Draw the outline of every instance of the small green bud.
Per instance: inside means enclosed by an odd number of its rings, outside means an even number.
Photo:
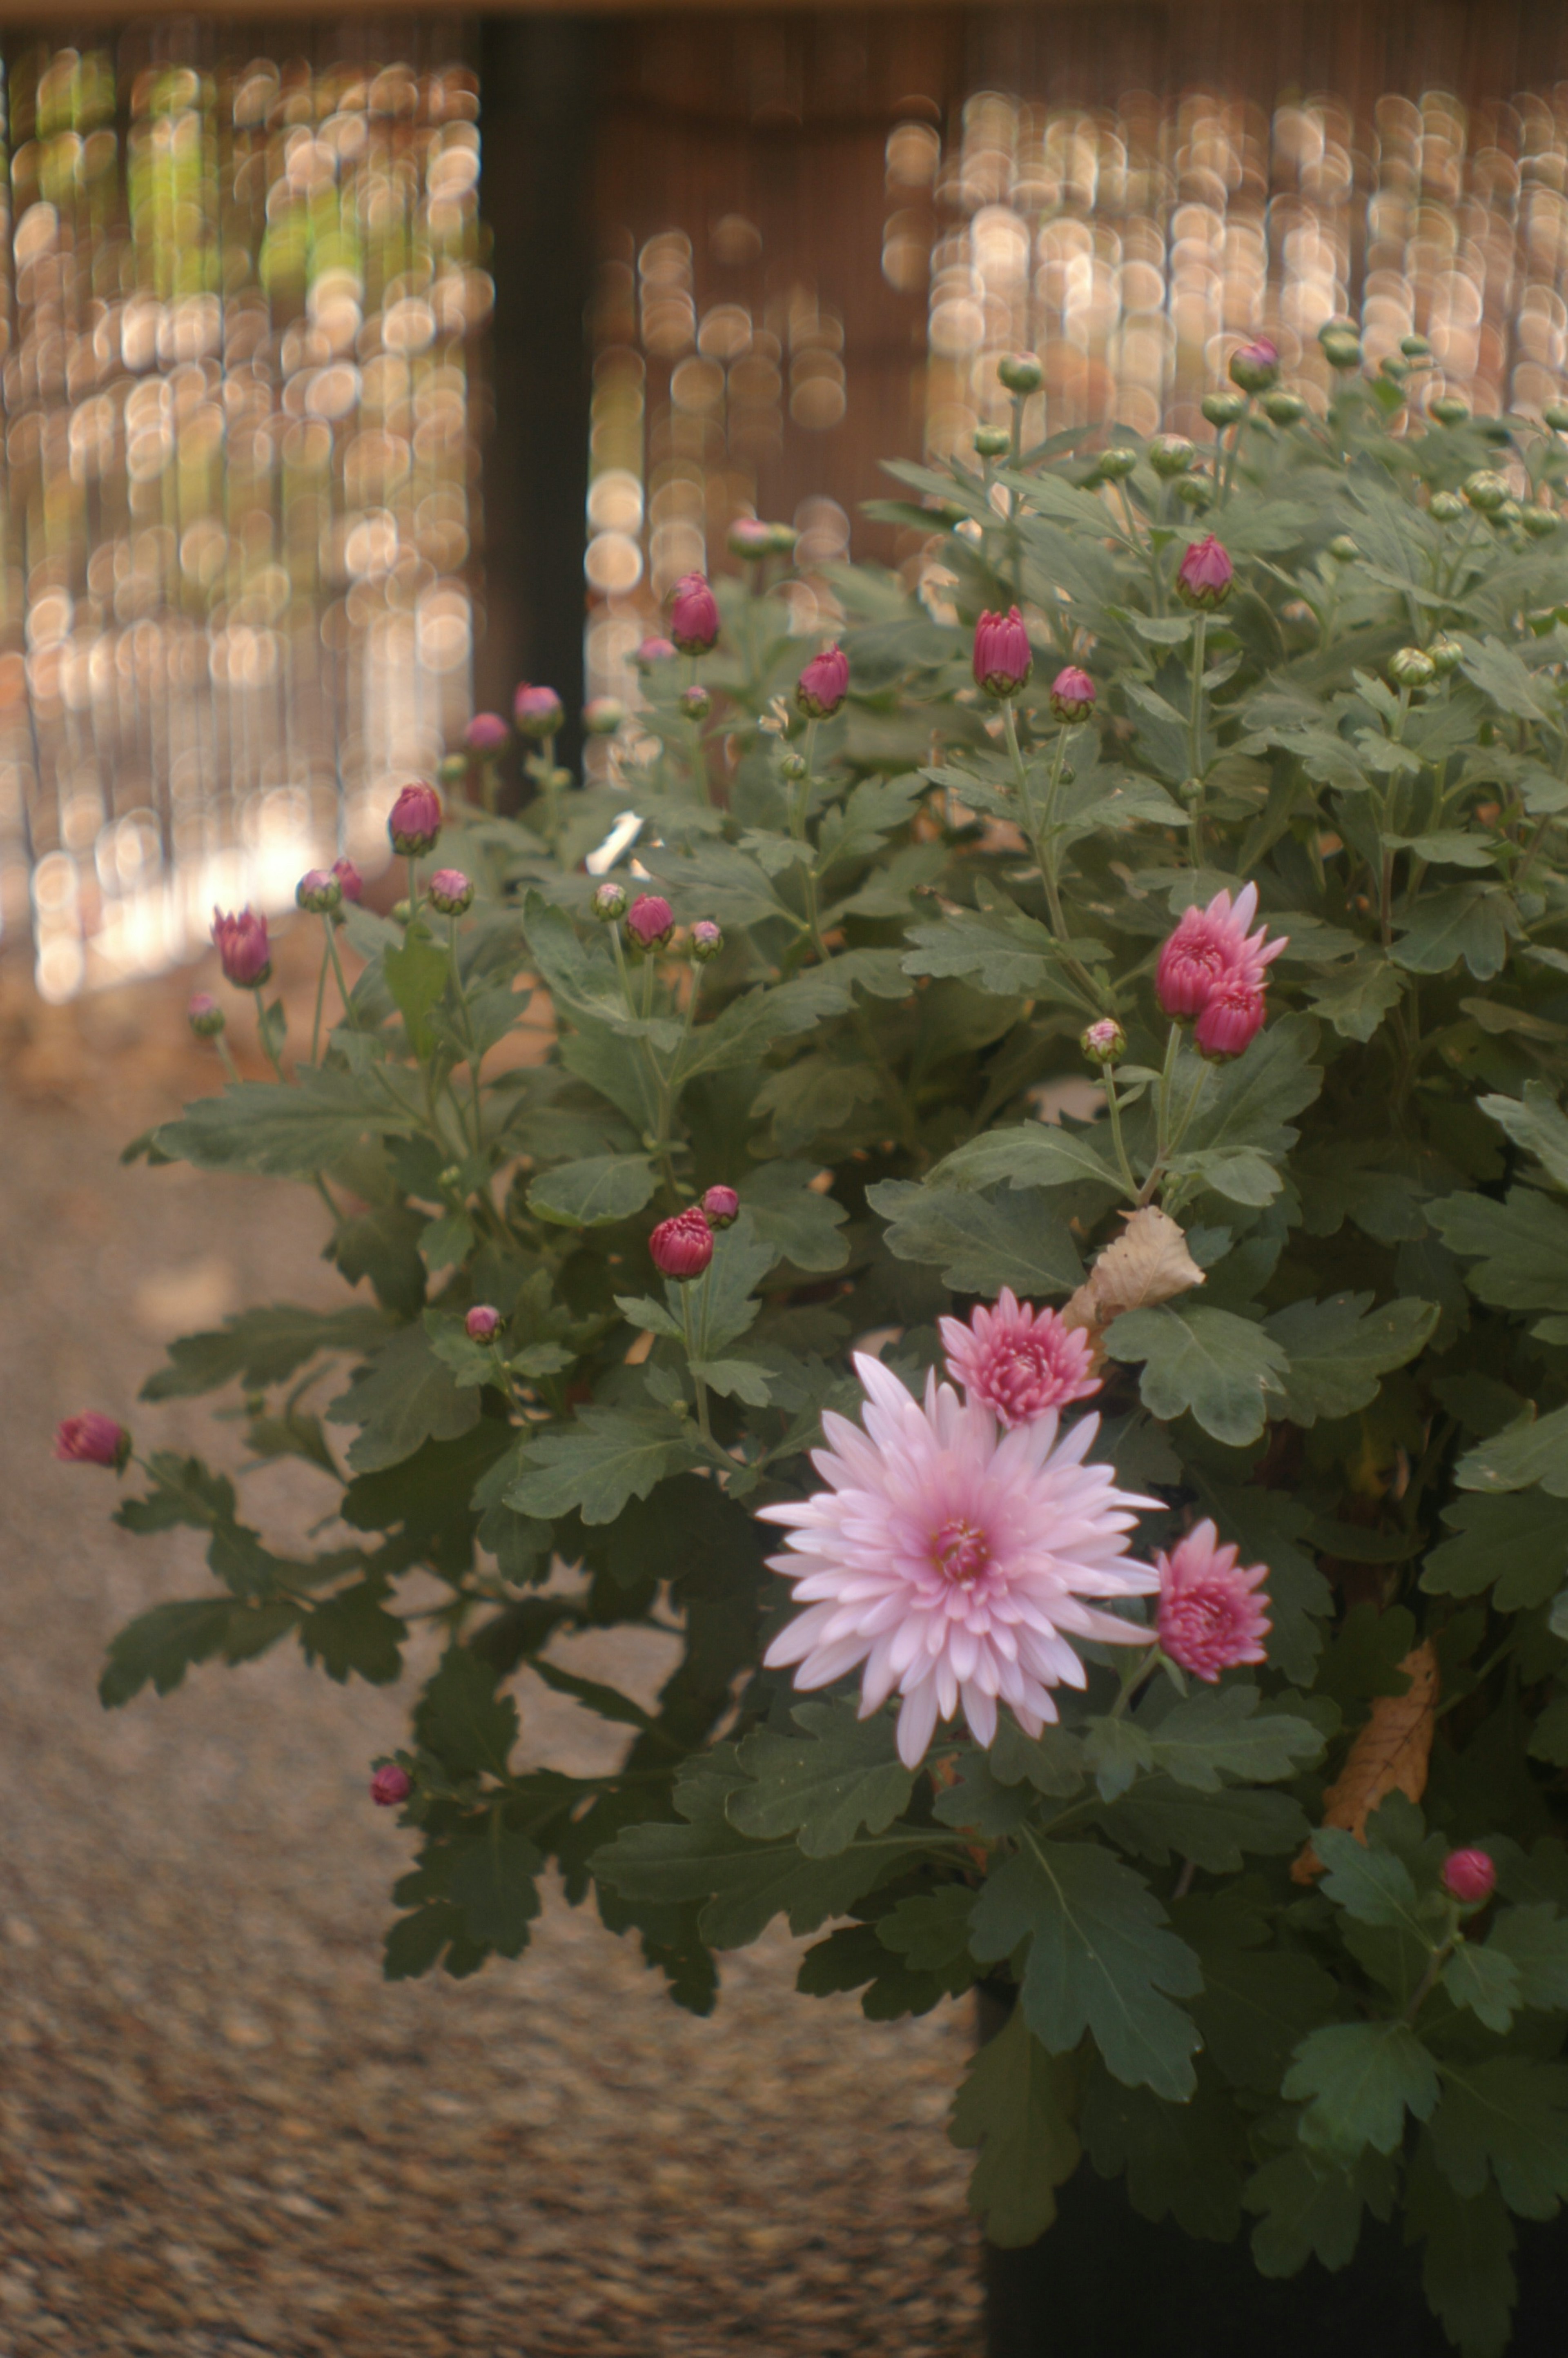
[[[413,914],[413,907],[411,902],[406,897],[396,902],[394,905],[391,913],[394,922],[406,926],[410,924]]]
[[[1497,514],[1509,500],[1509,487],[1505,478],[1492,471],[1481,470],[1470,474],[1463,486],[1463,494],[1472,508],[1484,514]]]
[[[1444,427],[1455,427],[1467,421],[1471,414],[1469,405],[1457,395],[1444,395],[1429,403],[1429,415]]]
[[[683,690],[679,698],[679,706],[682,712],[687,719],[697,721],[704,720],[711,711],[712,701],[710,692],[700,684],[691,686]]]
[[[619,879],[605,879],[595,887],[591,903],[593,915],[601,923],[616,923],[624,914],[628,905],[628,895],[624,885]]]
[[[449,788],[459,787],[466,782],[470,768],[470,759],[466,753],[456,752],[444,755],[438,767],[437,777],[439,784]]]
[[[1113,1017],[1103,1017],[1091,1023],[1080,1037],[1080,1050],[1089,1061],[1107,1066],[1115,1065],[1126,1052],[1126,1035],[1122,1026]]]
[[[1223,391],[1207,394],[1201,403],[1202,414],[1207,422],[1221,430],[1237,423],[1246,414],[1247,405],[1246,396],[1237,391]]]
[[[1509,527],[1519,524],[1522,521],[1523,511],[1519,502],[1509,496],[1494,513],[1491,521],[1499,528]]]
[[[1554,431],[1568,430],[1568,405],[1562,402],[1553,402],[1543,406],[1542,416],[1545,425]]]
[[[1213,487],[1206,477],[1189,476],[1178,481],[1175,486],[1175,496],[1184,504],[1196,510],[1202,510],[1211,504],[1214,495]]]
[[[1459,644],[1445,635],[1433,641],[1426,651],[1438,676],[1447,676],[1457,668],[1463,658],[1463,650]]]
[[[1329,325],[1319,331],[1320,346],[1330,366],[1339,372],[1348,372],[1360,367],[1363,356],[1360,341],[1352,329]]]
[[[697,962],[707,962],[719,957],[724,948],[724,936],[718,924],[708,918],[695,922],[690,930],[690,956]]]
[[[1464,503],[1455,493],[1446,491],[1439,491],[1432,495],[1429,513],[1441,523],[1453,523],[1464,514]]]
[[[1521,509],[1520,520],[1527,533],[1536,537],[1544,537],[1556,531],[1560,520],[1554,510],[1531,503]]]
[[[1193,465],[1196,453],[1192,442],[1182,436],[1162,435],[1154,438],[1148,447],[1149,462],[1158,476],[1168,480],[1186,472]]]
[[[1414,646],[1407,646],[1396,652],[1389,661],[1389,675],[1399,687],[1411,688],[1429,685],[1436,675],[1436,668],[1427,652]]]
[[[1424,336],[1413,332],[1401,339],[1400,349],[1402,355],[1410,361],[1430,360],[1432,352],[1432,346]]]
[[[1104,480],[1113,481],[1123,480],[1133,472],[1137,463],[1138,452],[1128,445],[1112,445],[1100,454],[1096,463],[1098,474]]]
[[[1329,554],[1341,563],[1351,563],[1360,556],[1357,545],[1350,535],[1342,534],[1336,536],[1329,544]]]
[[[1306,412],[1306,403],[1299,396],[1282,390],[1277,390],[1264,395],[1260,406],[1270,421],[1279,427],[1287,427],[1300,421]]]
[[[995,459],[1007,454],[1011,448],[1011,434],[1005,429],[994,427],[980,427],[973,434],[973,447],[977,454],[983,459]]]
[[[1409,362],[1395,355],[1387,355],[1379,363],[1380,373],[1386,379],[1401,385],[1410,373]]]
[[[796,751],[789,750],[781,756],[780,766],[781,773],[787,782],[794,784],[803,781],[808,775],[808,764],[804,755]]]
[[[1027,396],[1040,391],[1044,381],[1043,366],[1037,357],[1031,353],[1016,353],[1002,356],[998,364],[998,375],[1001,384],[1009,392],[1021,396]]]

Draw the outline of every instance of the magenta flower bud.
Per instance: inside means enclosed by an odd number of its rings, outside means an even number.
[[[1441,1882],[1453,1898],[1466,1906],[1480,1906],[1491,1898],[1497,1883],[1497,1869],[1491,1855],[1478,1848],[1465,1848],[1450,1854],[1441,1871]]]
[[[669,941],[674,925],[673,912],[667,901],[659,896],[642,894],[633,903],[625,920],[627,931],[636,946],[646,953],[664,946]]]
[[[492,1340],[503,1323],[500,1313],[494,1306],[480,1304],[470,1308],[465,1316],[465,1332],[470,1340],[480,1343],[487,1343]]]
[[[1213,990],[1198,1016],[1194,1033],[1195,1043],[1202,1055],[1217,1061],[1240,1056],[1262,1027],[1267,1011],[1263,992],[1240,977],[1227,977]]]
[[[774,552],[773,528],[766,523],[752,516],[740,516],[731,523],[727,536],[727,545],[730,554],[744,561],[757,561]]]
[[[223,1010],[212,995],[205,992],[192,995],[188,1006],[188,1022],[192,1033],[199,1038],[215,1038],[226,1029],[226,1019]]]
[[[737,1192],[730,1185],[717,1184],[708,1188],[703,1196],[701,1209],[708,1223],[714,1229],[724,1229],[732,1225],[738,1217],[741,1203]]]
[[[1212,534],[1187,547],[1177,572],[1176,593],[1184,604],[1204,611],[1213,611],[1224,602],[1231,588],[1234,568],[1227,550]]]
[[[983,611],[975,629],[973,671],[977,685],[1000,699],[1017,695],[1028,682],[1033,659],[1028,635],[1018,608],[1014,605],[1006,615]]]
[[[694,684],[683,690],[679,699],[680,709],[687,719],[699,722],[707,719],[711,710],[712,699],[709,691],[701,685]]]
[[[1064,725],[1070,725],[1083,719],[1093,710],[1097,698],[1095,685],[1087,673],[1077,666],[1068,665],[1059,672],[1052,685],[1049,699],[1052,715]]]
[[[692,1206],[657,1225],[651,1236],[648,1246],[655,1267],[667,1277],[683,1282],[702,1274],[711,1260],[714,1248],[712,1231],[702,1209]]]
[[[1243,392],[1255,395],[1266,392],[1278,380],[1278,349],[1269,338],[1260,336],[1238,349],[1230,357],[1228,373],[1232,380]]]
[[[247,907],[237,915],[215,910],[211,936],[219,953],[224,977],[235,988],[260,989],[270,977],[271,964],[266,919]]]
[[[395,1763],[387,1763],[375,1769],[370,1781],[370,1790],[373,1801],[380,1807],[396,1807],[406,1801],[413,1789],[412,1780],[405,1770]]]
[[[96,1466],[122,1472],[128,1459],[134,1444],[129,1431],[111,1417],[98,1412],[89,1412],[67,1419],[57,1428],[53,1455],[59,1462]]]
[[[690,938],[691,957],[701,963],[718,957],[724,946],[724,935],[715,921],[708,919],[697,921],[692,925]]]
[[[330,870],[312,869],[300,879],[296,891],[297,904],[304,913],[327,914],[340,904],[343,896],[341,882]]]
[[[525,737],[543,740],[554,735],[560,728],[564,716],[561,699],[552,687],[524,684],[518,686],[514,701],[514,713],[517,729]]]
[[[597,884],[593,893],[591,904],[594,916],[601,923],[617,922],[627,911],[628,898],[624,885],[619,880],[608,879]]]
[[[1102,1065],[1114,1065],[1125,1055],[1127,1043],[1124,1029],[1113,1017],[1104,1017],[1091,1023],[1081,1035],[1080,1046],[1087,1058]]]
[[[590,735],[611,736],[619,730],[626,718],[625,707],[616,698],[606,696],[591,699],[583,707],[582,719],[585,730]]]
[[[443,817],[440,798],[433,786],[420,781],[405,787],[397,795],[389,816],[388,829],[394,850],[406,857],[418,858],[432,849],[439,834]]]
[[[430,880],[428,890],[432,904],[439,913],[451,916],[461,915],[471,904],[474,894],[473,882],[460,871],[445,869],[435,873]]]
[[[837,644],[815,656],[802,670],[797,687],[797,698],[802,713],[816,720],[831,717],[840,709],[847,697],[849,676],[849,660]]]
[[[717,604],[706,576],[695,571],[684,576],[676,587],[671,611],[670,635],[679,652],[691,657],[708,653],[719,639],[720,624]]]
[[[362,874],[351,860],[342,858],[334,862],[332,871],[339,881],[343,901],[357,903],[362,899],[363,882]]]
[[[481,712],[472,716],[464,729],[464,743],[470,752],[484,757],[503,750],[510,742],[512,731],[503,716],[491,712]]]
[[[671,640],[663,636],[653,635],[643,639],[638,645],[633,659],[641,669],[648,670],[658,665],[675,658],[679,651]]]

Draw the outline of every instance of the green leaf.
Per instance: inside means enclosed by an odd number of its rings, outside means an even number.
[[[1076,2094],[1071,2058],[1052,2055],[1032,2036],[1020,2008],[1015,2007],[1003,2029],[979,2050],[955,2100],[948,2136],[957,2147],[981,2149],[969,2186],[969,2207],[983,2221],[988,2240],[1004,2249],[1031,2244],[1051,2225],[1055,2216],[1054,2189],[1069,2179],[1079,2159],[1079,2143],[1073,2125]]]
[[[1494,886],[1466,883],[1423,893],[1390,956],[1397,966],[1419,974],[1445,974],[1462,959],[1477,980],[1490,980],[1506,963],[1508,937],[1519,929],[1510,896]]]
[[[1306,2034],[1281,2086],[1285,2098],[1306,2104],[1299,2128],[1304,2143],[1346,2165],[1367,2147],[1390,2155],[1402,2140],[1406,2111],[1424,2121],[1437,2104],[1440,2087],[1437,2065],[1415,2032],[1402,2022],[1371,2022],[1328,2024]]]
[[[589,1861],[595,1876],[631,1900],[703,1901],[698,1921],[704,1940],[719,1949],[742,1946],[757,1939],[774,1916],[783,1913],[796,1935],[816,1930],[827,1917],[842,1915],[869,1889],[887,1866],[918,1849],[930,1838],[888,1835],[860,1840],[831,1859],[806,1858],[794,1839],[761,1843],[739,1832],[727,1814],[726,1801],[744,1779],[731,1754],[709,1752],[697,1772],[678,1781],[675,1798],[685,1823],[649,1822],[625,1828]]]
[[[1165,1927],[1164,1913],[1141,1877],[1095,1844],[1043,1843],[1025,1826],[1021,1850],[991,1871],[975,1905],[970,1949],[981,1962],[1000,1962],[1028,1943],[1020,2004],[1030,2028],[1052,2054],[1069,2053],[1090,2029],[1110,2071],[1129,2084],[1146,2084],[1179,2102],[1196,2085],[1191,2058],[1200,2041],[1191,2019],[1169,1999],[1196,1995],[1203,1983],[1194,1953]]]
[[[1511,2259],[1515,2240],[1513,2228],[1498,2191],[1488,2186],[1468,2199],[1459,2195],[1423,2142],[1406,2181],[1407,2230],[1425,2237],[1422,2286],[1450,2342],[1456,2344],[1463,2358],[1501,2358],[1509,2344],[1517,2285]]]
[[[1260,1712],[1260,1691],[1248,1684],[1235,1683],[1195,1694],[1173,1706],[1148,1732],[1153,1766],[1190,1789],[1206,1793],[1217,1792],[1227,1778],[1261,1784],[1292,1777],[1320,1756],[1323,1741],[1318,1730],[1304,1719],[1283,1712]]]
[[[1491,1117],[1520,1148],[1536,1156],[1558,1186],[1568,1189],[1568,1120],[1545,1085],[1537,1079],[1524,1083],[1522,1100],[1494,1094],[1478,1099],[1480,1109]]]
[[[425,1299],[427,1271],[418,1249],[429,1224],[422,1212],[404,1204],[379,1206],[344,1220],[336,1230],[328,1251],[351,1286],[368,1275],[380,1303],[401,1321],[415,1317]]]
[[[1498,1609],[1511,1612],[1548,1603],[1568,1576],[1568,1505],[1535,1488],[1509,1494],[1460,1497],[1443,1510],[1443,1520],[1455,1533],[1428,1552],[1420,1585],[1431,1594],[1476,1595],[1496,1583]]]
[[[1372,1039],[1388,1012],[1400,1000],[1405,987],[1397,969],[1375,951],[1365,947],[1346,964],[1332,968],[1321,979],[1308,982],[1308,993],[1314,1011],[1329,1022],[1339,1035],[1363,1043]]]
[[[968,1884],[956,1883],[904,1898],[875,1923],[878,1939],[884,1948],[899,1955],[914,1970],[940,1971],[968,1955],[969,1926],[974,1893]]]
[[[884,1713],[861,1720],[849,1703],[817,1702],[795,1705],[791,1716],[806,1733],[802,1741],[763,1727],[746,1737],[738,1749],[738,1763],[752,1781],[734,1790],[727,1805],[730,1822],[743,1833],[764,1840],[793,1833],[807,1857],[832,1857],[843,1853],[861,1827],[879,1834],[909,1805],[914,1775],[897,1758],[894,1721]]]
[[[384,950],[382,964],[387,985],[406,1025],[412,1051],[422,1059],[429,1058],[436,1044],[430,1015],[444,995],[449,975],[449,955],[411,925],[401,946]]]
[[[1426,1216],[1453,1252],[1477,1263],[1465,1273],[1467,1286],[1482,1301],[1509,1308],[1568,1310],[1568,1214],[1534,1189],[1518,1186],[1500,1203],[1478,1194],[1461,1194],[1429,1204]]]
[[[1323,1083],[1322,1069],[1312,1062],[1318,1042],[1318,1027],[1309,1017],[1292,1015],[1267,1027],[1243,1055],[1219,1067],[1200,1099],[1183,1142],[1187,1154],[1224,1148],[1251,1147],[1271,1163],[1280,1161],[1298,1141],[1292,1119],[1315,1100]]]
[[[1527,2218],[1551,2219],[1568,2192],[1568,2064],[1519,2055],[1444,2064],[1443,2100],[1430,2125],[1434,2156],[1444,2175],[1462,2196],[1477,2196],[1492,2176],[1509,2209]]]
[[[1518,1976],[1519,2004],[1541,2011],[1568,2008],[1568,1922],[1548,1903],[1537,1903],[1509,1909],[1498,1914],[1487,1947],[1510,1960]]]
[[[150,1682],[159,1694],[168,1694],[181,1683],[188,1668],[221,1654],[233,1660],[252,1660],[293,1628],[298,1617],[297,1608],[281,1600],[252,1606],[222,1596],[164,1603],[135,1617],[112,1639],[98,1691],[104,1707],[122,1705]]]
[[[772,1397],[768,1368],[759,1362],[733,1357],[693,1361],[693,1372],[701,1377],[709,1390],[724,1397],[735,1398],[752,1407],[766,1407]]]
[[[208,1170],[246,1170],[269,1175],[308,1176],[342,1158],[367,1134],[388,1136],[412,1131],[416,1122],[348,1075],[334,1070],[301,1067],[294,1082],[241,1082],[188,1106],[179,1119],[161,1126],[153,1136],[161,1154]]]
[[[1107,1331],[1108,1355],[1121,1362],[1145,1361],[1140,1394],[1150,1413],[1165,1422],[1189,1412],[1217,1439],[1237,1445],[1253,1440],[1264,1429],[1271,1393],[1279,1393],[1286,1368],[1285,1352],[1261,1328],[1230,1313],[1197,1304],[1178,1310],[1165,1305],[1123,1313]]]
[[[986,910],[956,909],[933,921],[917,923],[907,929],[906,938],[914,945],[903,960],[909,975],[961,978],[973,989],[1003,998],[1068,995],[1076,1000],[1076,992],[1062,993],[1057,942],[1047,927],[1016,909],[995,907]]]
[[[629,1217],[650,1201],[658,1183],[650,1157],[643,1155],[599,1155],[559,1165],[532,1182],[526,1196],[531,1208],[554,1223],[577,1228],[612,1224]]]
[[[1543,701],[1541,687],[1515,651],[1494,635],[1478,642],[1467,635],[1461,642],[1465,650],[1459,668],[1511,718],[1555,723],[1557,716],[1554,707]]]
[[[414,1722],[417,1740],[452,1774],[487,1773],[504,1778],[518,1733],[518,1713],[513,1698],[496,1693],[496,1672],[466,1645],[449,1645],[419,1700]]]
[[[1230,1201],[1249,1207],[1264,1207],[1281,1194],[1283,1183],[1271,1163],[1251,1147],[1227,1147],[1175,1156],[1166,1167],[1172,1179],[1195,1178],[1205,1187]]]
[[[688,1426],[667,1411],[585,1407],[571,1425],[543,1432],[521,1455],[522,1471],[506,1493],[505,1503],[522,1513],[549,1520],[576,1508],[586,1524],[613,1523],[631,1498],[644,1498],[659,1481],[699,1460]]]
[[[328,1675],[341,1684],[355,1672],[371,1684],[388,1684],[399,1678],[402,1667],[401,1644],[407,1633],[405,1622],[386,1610],[382,1601],[385,1584],[368,1579],[323,1599],[300,1622],[300,1644],[308,1660],[319,1660]]]
[[[1143,2090],[1122,2087],[1101,2070],[1093,2076],[1082,2113],[1081,2132],[1089,2158],[1102,2178],[1124,2177],[1129,2201],[1141,2216],[1156,2223],[1171,2215],[1188,2235],[1227,2243],[1239,2226],[1246,2141],[1242,2120],[1223,2092],[1202,2082],[1193,2099],[1176,2105]]]
[[[1369,2201],[1381,2217],[1388,2217],[1392,2197],[1392,2165],[1375,2152],[1366,2152],[1348,2173],[1336,2168],[1325,2158],[1300,2149],[1280,2154],[1255,2172],[1243,2193],[1245,2208],[1262,2214],[1251,2238],[1252,2255],[1260,2274],[1270,2277],[1293,2277],[1314,2255],[1330,2271],[1344,2267],[1353,2256],[1358,2239],[1363,2209]]]
[[[759,1241],[773,1248],[776,1257],[805,1271],[827,1272],[840,1269],[849,1258],[849,1245],[840,1231],[849,1216],[845,1206],[810,1185],[817,1166],[805,1162],[779,1161],[765,1164],[741,1181],[738,1191],[750,1215],[752,1228]]]
[[[236,1379],[247,1390],[264,1390],[279,1383],[323,1350],[362,1353],[386,1338],[390,1324],[379,1311],[357,1303],[327,1314],[276,1303],[228,1317],[222,1328],[179,1338],[168,1347],[168,1363],[143,1384],[140,1397],[152,1401],[198,1395]]]
[[[545,1864],[542,1855],[528,1836],[492,1819],[473,1839],[463,1844],[451,1866],[449,1886],[451,1899],[460,1911],[469,1940],[510,1958],[519,1955],[527,1942],[531,1922],[539,1911],[541,1902],[535,1878]]]
[[[1176,1928],[1199,1954],[1205,1989],[1191,2004],[1206,2053],[1219,2072],[1234,2085],[1271,2094],[1276,2092],[1292,2052],[1306,2032],[1335,2015],[1340,1996],[1335,1981],[1306,1955],[1272,1945],[1269,1923],[1227,1895],[1183,1900],[1173,1909]]]
[[[1119,1800],[1098,1812],[1099,1824],[1117,1846],[1164,1867],[1173,1858],[1189,1859],[1207,1872],[1234,1875],[1241,1872],[1246,1856],[1295,1853],[1309,1837],[1312,1827],[1297,1801],[1275,1792],[1229,1790],[1207,1792],[1200,1800],[1162,1777],[1142,1778]]]
[[[1325,1828],[1314,1835],[1314,1846],[1328,1870],[1319,1888],[1357,1922],[1397,1930],[1412,1937],[1429,1950],[1433,1944],[1421,1914],[1421,1904],[1411,1872],[1403,1858],[1391,1850],[1367,1845],[1346,1831]]]
[[[1506,2035],[1521,2003],[1519,1974],[1512,1960],[1493,1943],[1485,1944],[1461,1940],[1442,1972],[1443,1985],[1454,2005],[1471,2010],[1487,2029]]]
[[[1300,1301],[1267,1317],[1264,1327],[1289,1359],[1283,1380],[1283,1415],[1292,1423],[1310,1428],[1319,1417],[1338,1418],[1362,1408],[1376,1397],[1382,1375],[1416,1357],[1430,1338],[1440,1314],[1437,1304],[1404,1298],[1373,1309],[1371,1293],[1341,1293],[1321,1302]]]
[[[421,1324],[397,1331],[327,1409],[329,1421],[362,1428],[348,1452],[348,1464],[356,1473],[379,1470],[409,1456],[428,1439],[449,1440],[468,1432],[481,1415],[477,1389],[458,1387],[450,1371],[434,1353]]]
[[[1455,1466],[1454,1479],[1460,1488],[1492,1491],[1518,1491],[1537,1483],[1554,1497],[1568,1498],[1568,1405],[1544,1417],[1520,1420],[1466,1453]]]
[[[944,1282],[956,1291],[994,1296],[1007,1284],[1022,1296],[1038,1298],[1070,1293],[1082,1279],[1082,1263],[1065,1220],[1053,1215],[1040,1196],[1010,1192],[995,1201],[977,1193],[892,1180],[867,1188],[867,1203],[889,1223],[884,1241],[896,1259],[939,1265]]]
[[[1006,1181],[1015,1189],[1077,1184],[1089,1180],[1119,1195],[1127,1192],[1114,1166],[1087,1136],[1058,1126],[1033,1121],[987,1131],[949,1154],[930,1174],[930,1184],[938,1187],[982,1188]]]

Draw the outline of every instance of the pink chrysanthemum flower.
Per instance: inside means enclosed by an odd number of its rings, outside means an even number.
[[[1261,1664],[1267,1658],[1262,1641],[1271,1628],[1267,1593],[1259,1593],[1270,1572],[1266,1563],[1239,1568],[1236,1544],[1218,1545],[1216,1524],[1207,1519],[1195,1527],[1168,1555],[1160,1550],[1154,1559],[1161,1581],[1157,1622],[1160,1645],[1170,1660],[1202,1681],[1215,1683],[1223,1670],[1240,1664]]]
[[[1100,1388],[1100,1379],[1092,1372],[1092,1346],[1087,1331],[1068,1328],[1054,1311],[1021,1305],[1010,1289],[1004,1288],[993,1307],[977,1306],[968,1325],[949,1316],[940,1319],[939,1329],[950,1372],[964,1388],[968,1401],[989,1406],[1005,1428],[1012,1429],[1067,1402],[1090,1396]]]
[[[923,1404],[875,1359],[858,1355],[854,1366],[867,1395],[863,1429],[830,1411],[822,1419],[827,1446],[811,1455],[827,1487],[805,1500],[761,1509],[761,1518],[790,1526],[789,1552],[769,1560],[805,1606],[764,1656],[768,1667],[798,1663],[795,1682],[802,1690],[827,1686],[863,1662],[860,1715],[869,1716],[899,1692],[898,1753],[908,1767],[919,1765],[937,1724],[962,1706],[971,1736],[983,1746],[994,1741],[1000,1701],[1031,1736],[1057,1716],[1050,1688],[1086,1685],[1087,1673],[1068,1638],[1146,1645],[1149,1631],[1081,1601],[1153,1593],[1159,1575],[1125,1554],[1136,1514],[1154,1502],[1119,1491],[1111,1466],[1083,1464],[1099,1419],[1087,1416],[1060,1439],[1054,1412],[1001,1435],[990,1411],[929,1376]]]
[[[1182,1019],[1201,1014],[1214,990],[1224,981],[1233,981],[1257,991],[1264,988],[1268,967],[1288,946],[1289,936],[1269,939],[1266,925],[1249,936],[1248,928],[1257,912],[1257,885],[1249,882],[1233,902],[1228,889],[1219,891],[1206,907],[1194,905],[1186,909],[1160,952],[1155,986],[1164,1012]]]

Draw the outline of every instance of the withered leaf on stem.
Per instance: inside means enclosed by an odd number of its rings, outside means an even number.
[[[1204,1273],[1187,1250],[1184,1233],[1177,1222],[1157,1206],[1146,1206],[1126,1215],[1126,1228],[1100,1251],[1085,1282],[1065,1303],[1061,1316],[1068,1327],[1087,1328],[1098,1338],[1115,1318],[1135,1308],[1154,1306],[1205,1282]]]
[[[1325,1795],[1323,1827],[1347,1831],[1365,1843],[1368,1816],[1390,1791],[1398,1790],[1412,1801],[1420,1801],[1426,1788],[1440,1683],[1437,1656],[1429,1639],[1407,1655],[1397,1667],[1411,1680],[1406,1693],[1375,1697],[1368,1720],[1356,1736],[1340,1774]],[[1323,1871],[1323,1864],[1309,1841],[1292,1866],[1292,1880],[1307,1886]]]

